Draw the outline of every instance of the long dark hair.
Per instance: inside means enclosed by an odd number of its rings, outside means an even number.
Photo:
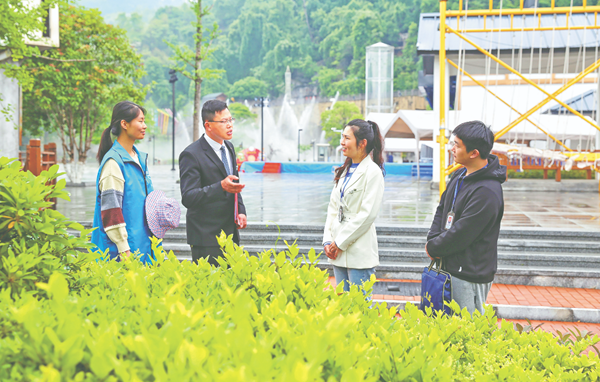
[[[128,123],[139,116],[140,112],[145,114],[146,112],[144,108],[131,101],[121,101],[114,106],[110,125],[106,128],[102,134],[97,157],[99,163],[102,163],[103,158],[113,145],[113,142],[111,138],[111,133],[117,137],[121,134],[121,121],[124,120]]]
[[[379,127],[375,122],[358,119],[354,119],[347,124],[351,128],[356,139],[357,148],[363,139],[367,139],[366,150],[367,155],[372,154],[373,161],[380,167],[385,177],[385,171],[383,163],[383,139],[380,132]],[[352,163],[352,159],[348,157],[345,161],[343,165],[335,170],[335,176],[334,181],[336,185],[344,172]]]

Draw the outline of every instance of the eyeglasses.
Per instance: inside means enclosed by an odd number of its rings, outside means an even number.
[[[451,149],[458,145],[456,141],[452,140],[448,141],[446,145],[447,149]]]
[[[208,121],[211,122],[218,123],[231,124],[233,125],[235,121],[235,118],[230,118],[230,119],[218,121]]]

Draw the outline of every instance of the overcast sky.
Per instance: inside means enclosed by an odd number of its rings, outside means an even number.
[[[88,8],[99,8],[107,21],[111,21],[113,19],[120,13],[130,13],[137,12],[147,15],[149,10],[152,14],[155,10],[161,7],[169,5],[178,6],[186,0],[79,0],[78,3]]]

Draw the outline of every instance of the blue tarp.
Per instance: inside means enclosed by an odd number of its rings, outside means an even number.
[[[316,173],[331,174],[335,168],[341,166],[341,163],[329,162],[281,162],[281,173]],[[248,173],[261,172],[265,162],[244,162],[242,165],[241,170]]]
[[[326,174],[333,174],[334,169],[342,165],[342,163],[332,162],[281,162],[281,173],[303,173]],[[412,163],[385,163],[386,174],[390,175],[407,176],[416,176],[416,164]],[[241,167],[242,172],[251,173],[262,172],[264,162],[244,162]],[[421,163],[420,168],[422,177],[431,177],[432,171],[432,164],[425,164]]]

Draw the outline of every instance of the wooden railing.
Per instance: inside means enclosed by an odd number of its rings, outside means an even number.
[[[31,139],[28,145],[25,153],[19,153],[23,171],[30,171],[33,175],[38,176],[40,175],[42,171],[48,170],[51,166],[57,164],[57,151],[55,143],[49,143],[43,146],[43,151],[42,148],[40,139]],[[56,197],[48,200],[53,203],[51,208],[55,209],[57,200]],[[56,178],[50,183],[52,184],[56,184]]]
[[[562,164],[556,163],[550,166],[544,166],[544,159],[540,158],[523,158],[521,164],[521,160],[517,158],[508,158],[505,154],[493,153],[498,156],[500,164],[507,166],[507,169],[518,170],[543,170],[543,179],[548,179],[548,170],[555,170],[555,181],[560,182],[562,178],[561,172],[562,168]],[[587,166],[582,168],[574,167],[573,170],[586,170],[587,179],[592,179],[592,174],[593,166]]]

